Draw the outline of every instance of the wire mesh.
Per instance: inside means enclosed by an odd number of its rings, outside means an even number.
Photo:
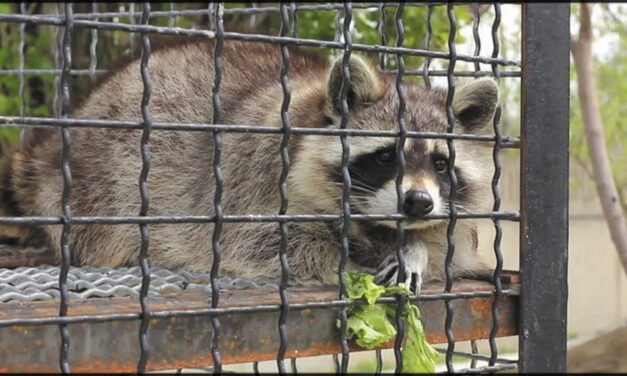
[[[399,130],[399,136],[396,147],[396,151],[398,164],[398,174],[395,182],[396,186],[397,202],[397,211],[402,214],[405,193],[402,185],[406,167],[405,152],[405,145],[407,129],[405,123],[406,100],[405,93],[403,86],[403,78],[405,67],[404,61],[401,54],[397,54],[396,57],[397,68],[396,89],[399,100],[397,118],[397,122]],[[396,366],[396,372],[399,373],[403,370],[403,361],[401,352],[401,348],[405,331],[405,324],[402,315],[407,296],[399,295],[396,310],[396,320],[397,334],[394,345],[394,351]],[[397,221],[397,238],[396,255],[398,263],[398,270],[397,281],[401,282],[405,281],[407,277],[411,278],[413,276],[406,276],[405,246],[404,242],[405,225],[404,221]],[[404,41],[404,27],[402,19],[404,6],[401,2],[398,6],[395,13],[395,23],[397,35],[396,46],[402,48]]]
[[[151,91],[151,85],[150,74],[148,68],[148,62],[150,55],[150,42],[149,38],[145,33],[141,33],[142,49],[140,67],[140,71],[143,87],[143,92],[141,102],[141,111],[144,127],[142,132],[140,149],[141,149],[142,166],[139,178],[139,188],[141,199],[141,205],[139,215],[144,218],[148,213],[149,205],[149,193],[147,181],[150,168],[151,156],[149,146],[152,119],[150,115],[149,106]],[[137,368],[137,373],[144,373],[149,354],[149,348],[147,336],[148,328],[150,321],[150,312],[148,300],[148,291],[150,284],[150,270],[148,258],[149,241],[150,237],[148,225],[144,223],[139,225],[141,240],[139,259],[139,263],[142,274],[142,284],[140,292],[141,320],[139,332],[139,340],[141,352]],[[147,24],[150,12],[150,4],[144,1],[142,8],[141,24]]]
[[[279,312],[278,324],[279,340],[276,363],[280,373],[286,373],[285,359],[288,348],[288,316],[292,310],[335,308],[339,310],[341,358],[334,354],[336,371],[344,373],[348,371],[350,351],[346,333],[347,318],[346,307],[357,303],[346,300],[346,270],[350,249],[351,222],[392,220],[397,222],[397,239],[398,281],[404,281],[406,272],[403,248],[406,216],[402,207],[406,139],[440,139],[446,141],[449,155],[448,169],[450,184],[448,215],[426,215],[422,220],[448,220],[444,292],[437,294],[381,298],[378,302],[397,303],[396,325],[399,329],[394,346],[396,373],[402,370],[401,350],[404,334],[402,308],[406,301],[442,300],[446,308],[445,331],[448,341],[444,360],[448,371],[487,372],[509,369],[515,366],[499,358],[496,337],[499,331],[499,300],[512,292],[502,288],[500,277],[503,266],[501,221],[520,221],[518,211],[501,211],[501,199],[498,186],[502,168],[498,155],[503,148],[520,148],[520,138],[502,135],[500,126],[501,108],[497,109],[493,124],[494,136],[455,133],[455,117],[452,106],[455,89],[455,77],[520,77],[520,70],[503,70],[507,67],[520,67],[520,62],[500,57],[498,31],[501,19],[501,5],[493,4],[495,18],[492,27],[492,53],[490,57],[482,56],[479,32],[481,13],[479,4],[472,5],[474,53],[466,55],[456,52],[458,29],[454,3],[434,2],[315,4],[281,3],[277,6],[262,6],[252,3],[243,8],[227,8],[223,2],[211,3],[204,9],[177,9],[175,2],[169,2],[169,10],[151,11],[149,2],[141,4],[141,18],[137,23],[135,5],[131,2],[126,9],[114,12],[101,11],[101,4],[93,3],[90,13],[73,13],[72,4],[64,4],[62,12],[46,14],[29,14],[25,3],[20,4],[20,14],[0,14],[0,23],[15,23],[19,24],[18,68],[0,68],[0,75],[17,75],[20,81],[18,94],[20,101],[19,117],[0,115],[0,125],[4,127],[45,127],[59,130],[63,146],[61,160],[63,179],[62,213],[58,216],[0,217],[0,224],[62,226],[61,247],[61,267],[58,275],[59,317],[13,319],[0,319],[0,327],[15,325],[58,325],[61,333],[60,370],[69,373],[68,351],[70,338],[67,325],[75,323],[93,323],[120,320],[140,320],[139,343],[141,351],[137,366],[137,373],[145,373],[150,355],[148,332],[150,320],[154,318],[207,315],[211,317],[212,333],[210,350],[214,373],[223,372],[220,352],[220,316],[245,312]],[[70,297],[76,297],[67,290],[72,257],[69,236],[72,225],[117,225],[138,224],[141,238],[139,262],[142,279],[138,296],[142,313],[81,316],[67,316]],[[142,167],[139,182],[141,208],[138,216],[73,215],[70,206],[71,171],[70,166],[70,131],[74,128],[136,129],[142,131],[141,145]],[[150,37],[156,35],[175,35],[215,40],[213,55],[214,74],[211,91],[213,116],[210,123],[167,123],[152,120],[149,111],[151,83],[148,65],[150,54]],[[212,169],[215,182],[213,207],[215,215],[149,215],[148,177],[150,166],[150,133],[166,130],[211,132],[213,139]],[[213,260],[207,283],[211,288],[209,307],[198,310],[151,311],[148,305],[154,274],[148,263],[149,225],[199,223],[211,224],[213,229],[211,244]],[[279,255],[281,275],[278,291],[282,303],[247,307],[220,307],[220,286],[221,236],[224,223],[276,222],[280,232]],[[223,44],[226,39],[276,44],[281,53],[281,68],[278,74],[283,96],[280,111],[281,126],[257,124],[222,124],[220,91],[223,72]],[[70,117],[70,77],[94,76],[111,72],[98,60],[99,34],[108,31],[128,33],[132,51],[135,47],[135,32],[140,34],[140,71],[143,87],[140,121],[104,119],[76,119]],[[279,180],[280,208],[277,214],[239,215],[223,214],[222,134],[232,132],[283,135],[279,151],[283,168]],[[287,180],[290,167],[289,143],[291,135],[313,135],[339,138],[342,146],[341,171],[342,181],[341,214],[288,214]],[[290,304],[288,293],[289,268],[288,263],[288,227],[291,222],[317,222],[341,223],[340,242],[339,295],[337,300],[307,304]],[[288,77],[290,66],[289,45],[330,49],[341,57],[342,84],[340,94],[341,123],[338,128],[292,126],[288,113],[292,94]],[[350,141],[352,137],[395,137],[399,172],[395,181],[399,213],[383,215],[361,214],[351,212]],[[360,130],[348,128],[349,110],[350,55],[355,51],[377,53],[379,66],[386,74],[395,75],[399,102],[397,118],[398,131]],[[492,219],[495,229],[494,250],[496,265],[493,275],[494,292],[453,292],[452,260],[455,252],[454,233],[457,219]],[[458,185],[455,169],[456,141],[477,141],[493,144],[492,210],[487,212],[458,213],[454,203]],[[455,370],[452,356],[464,353],[456,351],[452,325],[456,314],[451,301],[474,297],[492,297],[491,311],[493,322],[489,337],[490,357],[473,354],[470,370]],[[409,131],[405,124],[406,98],[403,83],[406,76],[421,76],[426,86],[431,87],[432,77],[446,77],[448,89],[446,100],[447,130],[443,132]],[[58,47],[54,69],[25,68],[25,25],[50,25],[55,27]],[[26,117],[25,82],[27,75],[55,75],[55,117]],[[298,17],[301,12],[335,11],[334,40],[299,38]],[[421,49],[404,47],[403,9],[411,6],[425,7],[426,34]],[[353,43],[354,9],[375,11],[380,15],[376,27],[380,44]],[[439,7],[445,7],[449,27],[447,52],[431,50],[433,13]],[[76,27],[90,29],[89,67],[83,68],[72,64],[72,36]],[[262,15],[278,13],[281,23],[279,35],[266,35],[254,32]],[[248,15],[250,32],[225,31],[224,15]],[[388,45],[386,8],[395,8],[396,45]],[[192,16],[207,17],[208,29],[178,26],[184,18]],[[404,57],[419,57],[423,60],[421,69],[405,69]],[[159,17],[167,17],[168,26],[151,25],[150,20]],[[383,371],[381,350],[376,351],[376,373]],[[473,64],[474,70],[456,70],[457,61]],[[431,69],[435,61],[442,61],[446,69]],[[389,68],[388,55],[395,55],[395,69]],[[476,367],[476,359],[488,361],[487,367]],[[291,357],[291,369],[296,374],[296,359]],[[481,71],[481,64],[490,65],[491,71]],[[252,369],[258,374],[258,363]],[[124,16],[129,23],[119,22]]]
[[[213,131],[213,170],[215,181],[215,188],[214,205],[215,219],[212,236],[213,256],[213,263],[211,269],[211,285],[212,289],[211,302],[211,308],[218,308],[220,294],[217,282],[219,267],[221,256],[220,237],[223,223],[222,214],[222,192],[223,186],[221,164],[222,140],[220,131]],[[220,123],[220,88],[222,76],[222,54],[224,27],[222,19],[223,15],[224,3],[217,3],[213,9],[212,15],[214,20],[216,40],[214,48],[214,81],[212,91],[212,96],[213,114],[212,119],[214,124]],[[219,374],[222,370],[222,363],[218,347],[220,335],[220,324],[217,317],[212,317],[212,323],[213,329],[211,345],[211,351],[213,362],[214,373]]]
[[[449,197],[449,211],[450,217],[446,234],[448,247],[445,262],[445,292],[450,292],[453,286],[452,261],[455,249],[454,235],[454,231],[457,219],[457,208],[454,203],[457,190],[457,179],[455,169],[455,163],[456,153],[454,145],[454,140],[448,139],[447,144],[449,153],[448,168],[449,178],[451,182]],[[447,79],[448,88],[446,102],[446,112],[448,125],[447,131],[452,134],[455,124],[455,117],[452,106],[452,102],[455,92],[455,86],[453,74],[457,58],[455,41],[457,30],[456,18],[453,9],[453,4],[447,5],[447,13],[449,21],[449,31],[448,46],[451,59],[449,63]],[[455,341],[452,329],[452,323],[455,312],[450,301],[446,301],[446,318],[444,330],[448,340],[448,345],[445,360],[448,372],[454,372],[452,357],[455,346]]]
[[[280,153],[283,165],[279,183],[279,187],[281,199],[281,205],[278,215],[285,215],[288,208],[288,203],[287,180],[290,164],[288,145],[290,137],[290,121],[288,111],[291,98],[291,92],[288,79],[289,61],[289,53],[286,45],[282,43],[281,48],[282,65],[280,74],[281,84],[283,92],[283,100],[281,108],[281,119],[284,130]],[[287,347],[287,317],[289,313],[289,298],[287,293],[287,289],[289,277],[289,267],[287,258],[288,224],[284,222],[279,223],[280,233],[279,257],[281,265],[281,275],[280,294],[282,306],[279,322],[280,345],[277,354],[277,365],[280,373],[286,373],[284,359]],[[286,4],[281,3],[281,36],[287,35],[290,22],[290,17]],[[292,17],[292,30],[295,28],[296,20]],[[295,3],[291,3],[292,8]],[[295,362],[292,367],[295,368]]]
[[[346,266],[349,254],[349,242],[348,238],[350,229],[351,213],[350,199],[351,183],[351,179],[348,166],[350,153],[350,143],[346,135],[340,136],[342,148],[341,164],[342,182],[342,198],[341,202],[342,210],[342,227],[340,236],[341,252],[341,258],[339,266],[339,299],[343,299],[347,295],[346,286]],[[348,124],[349,109],[347,97],[350,83],[350,76],[349,61],[352,50],[352,41],[350,31],[350,26],[352,18],[352,2],[344,2],[343,41],[344,49],[341,62],[342,78],[340,90],[339,105],[341,112],[341,116],[340,129],[346,129]],[[349,349],[346,336],[347,322],[348,319],[346,310],[343,306],[339,311],[340,319],[340,341],[342,353],[340,372],[345,374],[348,370],[349,358]],[[335,26],[339,28],[339,19]]]
[[[493,281],[495,286],[495,294],[492,307],[493,324],[489,340],[491,354],[489,363],[489,367],[495,364],[498,354],[498,350],[495,338],[499,330],[498,317],[498,302],[502,293],[502,289],[500,277],[503,266],[503,258],[501,250],[502,230],[500,219],[493,219],[495,229],[494,250],[496,260],[496,264]],[[501,105],[496,110],[493,122],[493,128],[496,140],[494,144],[493,153],[494,173],[492,181],[492,190],[494,202],[492,210],[497,212],[500,208],[501,198],[498,185],[501,173],[501,163],[499,157],[500,149],[502,145],[500,127]],[[495,16],[492,28],[492,35],[493,49],[492,56],[498,56],[499,52],[499,45],[498,30],[501,18],[501,10],[499,4],[494,4],[494,10]],[[496,80],[499,80],[499,74],[495,65],[491,65]],[[479,47],[476,52],[479,53]],[[479,41],[476,45],[479,46]]]
[[[72,178],[69,161],[70,155],[70,130],[66,127],[61,128],[62,147],[61,162],[63,178],[62,208],[63,228],[61,238],[61,271],[59,275],[59,289],[61,293],[59,308],[59,317],[67,316],[69,299],[67,284],[67,277],[71,259],[70,238],[70,225],[67,221],[71,218],[70,197],[70,191],[72,183]],[[72,9],[72,4],[66,3],[64,7],[65,24],[62,43],[62,72],[58,90],[61,94],[61,118],[68,118],[70,109],[69,72],[72,62],[71,40],[73,24]],[[66,325],[59,325],[61,337],[60,358],[59,357],[60,368],[63,373],[69,373],[70,369],[68,361],[69,339],[69,331]]]

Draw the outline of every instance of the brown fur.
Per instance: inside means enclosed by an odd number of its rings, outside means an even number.
[[[71,215],[137,216],[140,209],[139,177],[142,164],[139,147],[142,130],[88,128],[71,128]],[[150,139],[151,166],[148,177],[149,215],[213,215],[214,179],[212,166],[213,144],[212,133],[153,130]],[[202,40],[154,49],[150,56],[149,69],[152,88],[149,108],[153,122],[212,123],[213,41]],[[279,77],[282,61],[278,45],[224,41],[223,74],[220,92],[221,108],[220,123],[231,124],[281,126],[280,111],[283,95]],[[222,137],[223,215],[277,214],[280,206],[279,182],[282,166],[280,154],[281,135],[223,132]],[[5,153],[2,166],[3,186],[2,202],[5,214],[36,216],[60,216],[63,180],[60,168],[61,143],[57,131],[31,129],[27,132],[24,149]],[[292,135],[289,146],[291,165],[288,181],[289,205],[288,214],[340,213],[341,186],[328,184],[329,176],[339,169],[340,145],[337,137]],[[302,49],[290,48],[289,80],[292,96],[289,112],[292,127],[338,127],[340,118],[331,99],[336,98],[337,78],[324,60]],[[281,274],[278,257],[279,229],[278,223],[224,223],[221,237],[222,251],[220,274],[248,277]],[[310,280],[333,281],[333,271],[340,262],[339,223],[301,223],[289,224],[288,257],[291,276],[298,281]],[[212,224],[150,224],[150,265],[208,271],[212,263]],[[141,236],[137,225],[72,225],[71,239],[74,265],[117,266],[136,264]],[[133,60],[105,79],[71,114],[73,118],[141,121],[140,107],[143,89],[138,60]],[[373,70],[366,71],[351,59],[353,100],[348,127],[362,129],[396,129],[397,97],[393,79]],[[445,92],[407,84],[407,127],[411,130],[444,131],[447,125],[444,109]],[[418,239],[429,244],[430,278],[441,277],[446,227],[443,222],[425,231],[408,231],[408,239]],[[362,224],[353,223],[351,241],[353,252],[374,252],[383,256],[393,253],[395,242],[386,237],[374,242]],[[478,181],[485,178],[480,164],[484,157],[473,142],[456,142],[459,166],[473,170],[473,178]],[[456,267],[469,270],[477,266],[471,240],[473,227],[458,221],[458,233],[468,242],[457,245]],[[352,158],[370,150],[374,144],[395,142],[393,138],[350,137]],[[57,250],[60,244],[61,226],[42,226],[47,245]],[[472,208],[485,208],[485,193],[472,185]],[[438,140],[432,144],[446,154],[446,142]],[[1,226],[0,233],[10,234],[9,226]],[[407,150],[411,150],[414,140],[407,140]],[[18,235],[21,242],[33,234]]]

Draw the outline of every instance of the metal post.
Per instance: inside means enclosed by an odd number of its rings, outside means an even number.
[[[569,52],[570,40],[568,3],[529,3],[523,5],[522,79],[521,179],[520,264],[522,279],[519,349],[520,372],[566,372],[567,307],[568,288],[567,279],[568,241],[569,93]]]

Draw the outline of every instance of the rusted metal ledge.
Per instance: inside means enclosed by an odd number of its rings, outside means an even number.
[[[139,355],[138,333],[139,320],[73,324],[68,325],[70,333],[69,360],[72,372],[135,372]],[[146,370],[157,370],[206,366],[212,363],[210,348],[212,333],[210,315],[151,318],[149,331],[150,355]],[[278,327],[279,312],[227,314],[219,316],[221,331],[219,350],[224,364],[275,359],[279,344]],[[58,325],[41,325],[0,327],[0,372],[59,372],[58,365],[60,339]],[[287,321],[288,337],[286,358],[340,353],[339,332],[336,326],[337,308],[307,309],[290,310]],[[492,296],[452,300],[455,311],[452,327],[456,341],[488,338],[492,324],[491,306]],[[98,315],[141,312],[137,300],[130,298],[93,298],[70,302],[68,316]],[[503,288],[513,292],[501,298],[499,304],[499,336],[518,335],[518,274],[508,272],[503,275]],[[150,300],[150,311],[191,310],[207,308],[210,297],[206,293],[192,291],[160,296]],[[13,302],[0,305],[0,319],[53,317],[57,315],[58,300],[32,302]],[[445,307],[444,301],[429,301],[418,302],[429,343],[447,342],[444,330]],[[233,290],[222,296],[219,307],[228,307],[281,304],[278,293],[266,290]],[[290,303],[322,302],[337,300],[337,287],[289,288]],[[493,291],[491,283],[471,280],[460,280],[455,283],[452,292],[471,291]],[[442,293],[443,287],[438,284],[424,286],[423,294]],[[351,351],[363,350],[352,343]],[[392,342],[382,347],[387,348],[394,346]]]
[[[56,256],[44,248],[27,247],[17,246],[12,246],[4,244],[0,244],[0,268],[11,268],[23,266],[54,265],[57,263]]]

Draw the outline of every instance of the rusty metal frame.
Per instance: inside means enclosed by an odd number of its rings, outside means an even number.
[[[140,354],[137,334],[141,309],[135,298],[101,298],[73,302],[68,309],[68,318],[78,318],[77,323],[68,324],[70,338],[69,359],[73,372],[135,372],[137,360]],[[149,299],[152,314],[148,344],[151,349],[151,360],[146,366],[146,371],[207,366],[213,363],[210,349],[212,334],[211,315],[206,303],[211,295],[200,292],[182,292]],[[220,351],[223,364],[271,360],[275,359],[279,344],[279,333],[274,329],[279,316],[280,296],[265,290],[236,290],[222,296],[220,316],[221,330]],[[0,312],[0,339],[11,345],[0,348],[0,372],[58,372],[58,366],[50,361],[58,355],[60,342],[57,329],[53,326],[37,324],[28,320],[56,317],[58,300],[4,303]],[[284,355],[289,358],[337,353],[341,351],[335,324],[341,302],[337,300],[337,288],[333,286],[290,288],[290,311],[288,317],[287,335],[291,339]],[[465,315],[456,315],[452,327],[457,341],[489,338],[492,321],[491,283],[472,280],[463,280],[456,283],[449,297],[455,309]],[[419,301],[427,338],[430,343],[444,343],[448,340],[440,328],[444,325],[445,310],[440,301],[443,297],[441,284],[426,285],[423,294],[415,299]],[[503,285],[507,295],[499,301],[499,337],[518,335],[519,286],[517,273],[503,273]],[[105,320],[108,314],[126,315],[125,319]],[[349,340],[350,352],[365,351]],[[467,298],[451,298],[465,291]],[[394,344],[390,342],[380,348],[392,348]],[[251,311],[250,306],[265,308]],[[3,324],[14,318],[13,325]],[[102,320],[88,319],[99,316]]]

